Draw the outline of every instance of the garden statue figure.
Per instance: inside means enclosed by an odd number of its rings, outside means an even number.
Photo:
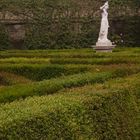
[[[112,43],[108,38],[108,30],[109,26],[108,17],[108,12],[107,10],[109,9],[109,5],[108,1],[106,2],[105,3],[102,7],[100,7],[101,12],[102,10],[102,17],[100,31],[98,41],[96,44],[96,50],[102,50],[100,51],[104,50],[103,51],[105,50],[105,52],[109,50],[110,51],[111,49],[111,52],[113,47]]]

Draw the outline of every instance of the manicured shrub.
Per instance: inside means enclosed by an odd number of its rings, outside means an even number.
[[[31,51],[23,50],[22,52],[18,50],[4,51],[0,51],[0,139],[5,140],[31,139],[36,140],[40,139],[47,140],[65,139],[72,140],[110,140],[119,139],[125,140],[130,139],[135,140],[139,139],[140,119],[139,113],[140,99],[140,68],[139,63],[140,61],[139,48],[131,48],[127,49],[123,48],[118,48],[112,53],[95,53],[89,49],[55,50],[39,50]],[[34,81],[28,81],[28,78]],[[53,64],[49,64],[51,60]],[[14,85],[12,86],[6,86],[8,85]]]
[[[122,47],[118,48],[118,47],[113,50],[115,52],[107,54],[105,53],[94,53],[96,52],[92,49],[66,49],[56,50],[58,49],[52,50],[33,50],[35,51],[24,50],[20,51],[20,50],[0,51],[0,58],[30,58],[34,59],[36,58],[40,59],[47,58],[79,58],[114,58],[118,57],[118,56],[123,58],[123,59],[127,57],[139,57],[139,48],[130,48]]]
[[[50,59],[50,63],[53,64],[90,64],[94,65],[94,64],[98,65],[102,65],[117,64],[140,64],[139,57],[136,57],[132,59],[130,58],[125,58],[119,57],[121,58],[116,57],[118,58],[104,58],[96,59],[98,58],[90,59],[82,59],[70,58],[62,59],[64,58],[57,59],[59,58],[55,59]]]
[[[11,85],[20,84],[25,84],[33,82],[32,81],[22,76],[17,75],[10,73],[4,72],[0,72],[0,85],[7,85],[7,86]]]
[[[45,80],[41,82],[25,85],[17,85],[12,87],[0,89],[0,102],[10,102],[17,99],[24,98],[31,96],[37,95],[39,96],[43,95],[52,94],[56,92],[65,88],[68,88],[82,86],[91,83],[102,83],[108,80],[113,78],[122,77],[132,74],[140,72],[140,70],[139,68],[135,69],[129,69],[131,68],[119,70],[122,68],[115,70],[112,72],[93,73],[91,73],[89,72],[65,77],[48,80]]]
[[[18,57],[18,58],[11,57],[11,58],[0,59],[0,63],[3,64],[9,63],[7,64],[11,63],[9,64],[27,64],[25,63],[30,64],[40,64],[44,63],[45,64],[49,64],[49,59],[45,58],[47,59],[43,58],[37,58],[39,59],[35,58],[22,58]]]
[[[83,65],[79,66],[73,65],[69,66],[61,65],[63,66],[59,65],[43,64],[17,64],[13,65],[7,64],[5,64],[0,66],[0,71],[5,71],[10,72],[15,74],[24,76],[30,79],[39,81],[42,80],[47,79],[54,78],[59,76],[68,75],[84,72],[89,70],[90,68],[90,66],[81,66]]]
[[[112,87],[108,87],[105,94],[100,93],[97,91],[96,93],[88,89],[84,94],[77,93],[77,95],[64,93],[59,95],[38,97],[29,98],[23,101],[16,101],[9,104],[1,105],[0,112],[0,139],[29,139],[33,140],[44,139],[63,139],[78,140],[85,139],[102,139],[106,140],[119,139],[139,139],[139,129],[136,125],[139,123],[138,116],[139,116],[137,108],[140,104],[136,102],[138,101],[137,96],[140,92],[137,88],[138,84],[140,86],[139,74],[134,76],[129,79],[125,79],[119,84],[127,85],[127,87],[119,88],[117,83],[116,89],[112,90]],[[114,82],[113,85],[114,88]]]

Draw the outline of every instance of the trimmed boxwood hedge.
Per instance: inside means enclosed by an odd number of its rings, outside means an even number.
[[[32,82],[32,81],[26,78],[25,77],[10,73],[4,72],[0,72],[0,85],[5,85],[6,86],[18,84],[27,84]]]
[[[5,64],[0,66],[0,71],[4,71],[13,73],[19,75],[21,75],[33,80],[40,81],[46,79],[54,78],[57,77],[65,75],[69,75],[73,74],[80,73],[87,71],[92,67],[88,66],[83,66],[78,65],[78,66],[74,65],[68,66],[62,65],[42,64],[15,64],[13,65],[9,64]]]
[[[29,51],[23,50],[23,52],[16,50],[12,51],[0,51],[0,73],[2,73],[0,79],[0,140],[17,140],[21,139],[26,140],[58,140],[102,140],[112,140],[116,139],[121,140],[139,140],[140,136],[140,92],[140,82],[139,49],[124,49],[116,48],[114,53],[98,53],[93,53],[91,49],[71,50],[44,50]],[[25,84],[17,84],[21,82],[17,80],[28,80],[24,77],[34,80]],[[1,83],[2,81],[5,85],[9,84],[9,79],[12,80],[10,84],[16,83],[17,85],[7,87],[3,87]],[[17,58],[18,56],[27,58]],[[51,60],[52,64],[47,60]]]
[[[83,57],[85,58],[97,56],[97,57],[99,56],[100,58],[100,55],[95,54],[95,51],[91,51],[91,49],[63,49],[59,50],[55,49],[56,50],[32,50],[34,51],[30,50],[22,50],[22,53],[20,50],[16,50],[12,51],[14,50],[4,51],[0,51],[0,58],[4,58],[19,57],[34,58],[51,58],[70,57],[70,58],[73,57],[81,57],[79,58]]]
[[[29,58],[80,58],[78,59],[85,58],[107,58],[121,57],[138,57],[139,55],[139,48],[134,48],[118,47],[113,50],[113,53],[105,54],[107,53],[94,53],[96,52],[92,49],[71,49],[51,50],[36,50],[32,51],[26,50],[22,50],[22,52],[18,50],[4,51],[0,51],[0,57],[1,59],[8,58],[13,58],[11,57],[18,58],[22,58],[20,57]]]
[[[86,64],[96,65],[94,64],[99,65],[103,65],[118,64],[140,64],[139,58],[140,59],[139,57],[128,58],[118,57],[111,58],[111,57],[109,58],[103,58],[99,59],[99,58],[90,59],[86,59],[72,58],[68,58],[64,59],[62,58],[58,59],[57,57],[57,59],[53,58],[55,59],[50,59],[50,63],[53,64],[84,64],[88,65]]]
[[[1,103],[14,101],[14,100],[31,96],[35,96],[35,95],[39,96],[43,95],[52,94],[56,92],[65,88],[78,87],[91,83],[103,83],[108,80],[113,78],[122,77],[136,73],[140,72],[140,68],[134,68],[136,69],[130,68],[126,68],[128,69],[123,68],[120,68],[113,71],[104,72],[98,73],[93,73],[89,72],[80,74],[76,74],[71,76],[61,77],[63,78],[58,78],[54,79],[46,80],[36,83],[25,85],[18,85],[10,87],[0,89],[0,101]]]
[[[37,97],[29,98],[23,101],[16,101],[9,104],[1,105],[0,110],[0,139],[8,140],[11,139],[17,140],[20,139],[27,140],[25,139],[36,140],[40,139],[45,140],[54,140],[58,139],[65,140],[69,139],[70,140],[108,140],[120,139],[124,140],[133,139],[139,139],[139,128],[137,124],[140,122],[138,106],[140,105],[138,101],[139,99],[140,89],[136,87],[140,86],[140,74],[134,76],[129,79],[123,79],[123,83],[119,83],[127,86],[123,88],[119,88],[118,83],[115,89],[112,90],[111,86],[107,88],[107,93],[103,94],[98,91],[97,93],[89,92],[88,88],[84,95],[79,93],[77,96],[69,94],[56,95],[50,96]],[[114,88],[114,82],[113,85]]]

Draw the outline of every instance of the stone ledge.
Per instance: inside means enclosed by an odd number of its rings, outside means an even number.
[[[115,45],[111,45],[113,46],[96,46],[93,48],[97,51],[95,52],[112,52],[112,51],[115,47]]]

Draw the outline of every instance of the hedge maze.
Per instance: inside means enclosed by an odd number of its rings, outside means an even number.
[[[91,49],[44,50],[26,51],[28,50],[16,51],[13,50],[9,51],[0,51],[0,139],[5,140],[68,140],[136,140],[140,138],[140,78],[140,48],[116,48],[113,53],[96,53]]]

